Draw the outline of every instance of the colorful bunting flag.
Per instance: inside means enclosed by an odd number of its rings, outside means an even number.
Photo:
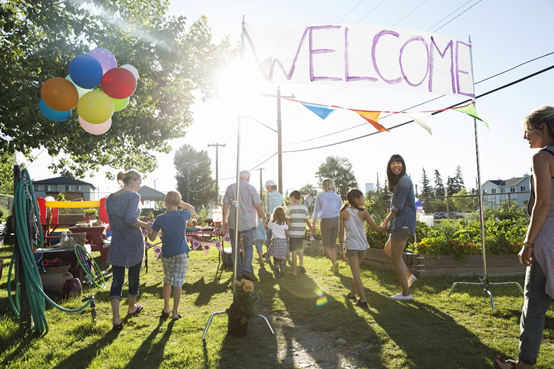
[[[153,246],[154,252],[155,254],[155,258],[158,259],[161,254],[162,248],[159,246]]]
[[[381,112],[379,111],[373,111],[355,110],[351,110],[355,112],[367,121],[379,131],[385,131],[390,132],[385,127],[378,123],[379,117]]]
[[[312,112],[318,116],[322,119],[326,119],[327,117],[335,111],[336,110],[329,107],[330,106],[319,105],[301,102],[302,106],[303,105]]]
[[[426,129],[432,136],[432,114],[430,113],[407,113],[407,115],[423,128]]]
[[[490,128],[487,122],[486,122],[479,117],[476,111],[474,104],[470,104],[464,107],[456,108],[451,109],[458,112],[464,113],[474,118],[483,122],[487,128],[491,129]]]

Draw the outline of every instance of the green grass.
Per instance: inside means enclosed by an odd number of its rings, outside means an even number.
[[[181,307],[184,318],[176,321],[158,319],[163,306],[162,295],[163,273],[160,261],[149,251],[149,272],[142,271],[139,302],[146,307],[139,317],[124,318],[125,326],[121,332],[112,332],[109,290],[91,289],[84,292],[96,295],[98,320],[93,324],[89,309],[69,315],[49,306],[46,313],[50,331],[47,335],[22,337],[18,330],[18,321],[11,312],[7,297],[7,273],[12,247],[0,247],[0,256],[5,262],[0,287],[0,367],[27,368],[300,368],[307,362],[312,364],[311,368],[491,368],[494,356],[515,357],[517,353],[520,315],[523,298],[517,287],[512,285],[491,286],[496,309],[492,312],[489,299],[479,286],[459,285],[450,297],[445,297],[453,282],[462,280],[475,282],[478,278],[438,277],[421,277],[412,290],[416,302],[402,303],[390,301],[387,297],[400,291],[394,273],[362,269],[362,275],[370,307],[367,311],[356,308],[344,297],[352,281],[347,263],[341,263],[340,278],[327,271],[330,264],[324,257],[307,256],[305,260],[307,274],[275,280],[268,266],[263,269],[254,261],[255,286],[261,297],[260,313],[268,318],[277,334],[272,336],[262,319],[252,320],[246,339],[226,336],[227,315],[215,315],[204,342],[201,338],[211,313],[225,310],[231,302],[231,269],[223,267],[219,280],[215,280],[218,264],[218,253],[213,248],[207,256],[201,251],[191,252]],[[537,368],[552,368],[554,364],[554,313],[551,309],[547,315],[545,335]],[[52,296],[59,304],[74,308],[81,305],[80,299],[65,301],[59,296]],[[491,278],[491,282],[518,281],[523,285],[523,277]],[[321,295],[327,302],[319,306],[315,303]],[[340,337],[347,342],[343,345],[336,344]],[[106,268],[98,256],[101,267]]]

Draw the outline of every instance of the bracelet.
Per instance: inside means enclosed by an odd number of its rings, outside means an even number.
[[[534,246],[534,244],[533,243],[525,242],[524,241],[523,247],[524,245],[524,249],[533,248]]]

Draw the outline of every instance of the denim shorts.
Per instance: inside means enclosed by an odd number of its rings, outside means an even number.
[[[406,227],[402,227],[404,228],[397,229],[392,232],[390,236],[391,239],[398,241],[407,241],[412,234],[411,230]]]
[[[350,258],[357,257],[361,259],[363,259],[365,256],[367,252],[367,249],[363,250],[346,250],[346,252],[345,253],[347,258]]]

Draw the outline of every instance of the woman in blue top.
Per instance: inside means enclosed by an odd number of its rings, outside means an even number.
[[[390,236],[384,249],[385,253],[391,258],[398,279],[402,288],[402,292],[389,298],[393,300],[410,301],[412,298],[409,288],[417,279],[409,271],[403,260],[402,255],[409,237],[416,233],[416,221],[415,198],[412,181],[406,173],[406,166],[403,158],[399,155],[392,155],[387,165],[387,171],[388,187],[392,194],[390,211],[383,223],[382,227],[386,228],[389,222],[391,223],[390,228]]]
[[[110,293],[110,297],[113,316],[113,330],[120,330],[124,327],[120,319],[119,311],[126,268],[128,268],[129,289],[128,296],[128,315],[135,315],[143,311],[143,306],[136,303],[139,289],[141,264],[144,252],[144,241],[140,227],[151,231],[151,224],[139,220],[140,211],[139,206],[140,196],[137,192],[140,188],[142,180],[140,174],[133,170],[125,172],[119,172],[116,179],[122,188],[108,197],[105,204],[109,219],[110,227],[112,231],[112,239],[107,258],[107,264],[112,265],[113,278]]]

